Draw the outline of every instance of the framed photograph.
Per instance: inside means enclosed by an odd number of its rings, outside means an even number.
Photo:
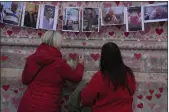
[[[124,7],[110,7],[108,8],[103,8],[102,11],[101,24],[102,26],[113,25],[121,25],[125,24],[125,11],[124,13],[125,9]]]
[[[166,3],[159,3],[161,4],[157,4],[145,5],[144,8],[144,21],[145,23],[150,22],[155,22],[164,21],[168,21],[168,4]]]
[[[32,28],[36,28],[37,29],[39,24],[40,10],[40,5],[27,2],[28,3],[25,3],[23,7],[22,20],[21,26]]]
[[[1,15],[1,19],[3,23],[13,25],[19,26],[21,21],[22,12],[23,6],[23,2],[12,1],[8,1],[6,2],[2,2],[1,9],[2,7],[2,11],[3,13]]]
[[[95,32],[95,31],[99,32],[99,25],[100,13],[100,9],[98,8],[83,8],[82,13],[82,31],[85,32]]]
[[[130,7],[126,8],[126,19],[127,17],[126,24],[126,28],[127,32],[128,32],[143,31],[144,29],[143,14],[143,7],[139,6],[135,7]]]
[[[0,23],[2,23],[3,11],[3,6],[4,8],[3,2],[0,2]]]
[[[80,30],[80,8],[76,7],[65,7],[63,10],[63,15],[62,30],[64,31],[79,32]]]
[[[47,5],[43,4],[44,5],[41,5],[40,20],[39,28],[41,29],[52,30],[56,30],[58,19],[58,7],[57,6]]]

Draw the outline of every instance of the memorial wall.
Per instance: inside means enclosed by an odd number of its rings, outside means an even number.
[[[132,68],[135,73],[135,75],[137,82],[137,90],[134,96],[134,101],[133,108],[134,112],[167,112],[168,106],[167,99],[168,95],[167,92],[168,88],[167,84],[168,78],[167,71],[168,71],[167,67],[168,63],[167,57],[168,45],[167,47],[168,35],[168,21],[150,22],[144,23],[144,31],[127,32],[125,25],[112,25],[100,26],[99,31],[91,32],[81,32],[82,26],[80,23],[79,32],[66,31],[62,31],[63,15],[63,7],[99,7],[99,8],[115,6],[117,7],[124,6],[128,7],[131,6],[141,6],[145,5],[163,3],[161,2],[43,2],[46,4],[51,4],[58,7],[58,22],[56,30],[62,33],[64,39],[63,46],[61,50],[63,56],[73,68],[76,64],[76,60],[79,55],[85,55],[85,70],[83,80],[89,80],[92,76],[99,68],[99,63],[101,47],[104,43],[108,42],[112,42],[117,43],[121,50],[122,54],[125,64]],[[40,38],[44,34],[46,30],[17,26],[1,23],[0,24],[1,50],[1,112],[16,112],[19,104],[20,99],[22,95],[26,88],[21,82],[21,76],[23,68],[25,64],[25,60],[27,56],[33,53],[41,42]],[[76,84],[71,84],[70,82],[66,82],[63,89],[62,112],[67,112],[67,102],[70,94],[72,93],[76,86]],[[33,3],[39,4],[37,1]],[[128,30],[132,30],[129,27]]]

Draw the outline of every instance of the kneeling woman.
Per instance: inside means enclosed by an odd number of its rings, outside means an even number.
[[[100,68],[100,69],[92,78],[88,85],[82,90],[81,95],[81,102],[83,106],[92,106],[92,112],[132,112],[132,108],[133,96],[135,92],[136,88],[136,83],[135,78],[131,69],[124,64],[122,58],[120,51],[120,50],[116,44],[110,42],[103,45],[101,53]]]

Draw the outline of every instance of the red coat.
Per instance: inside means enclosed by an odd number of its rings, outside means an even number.
[[[81,81],[83,73],[83,65],[81,64],[77,64],[76,70],[72,70],[72,68],[67,64],[65,60],[62,59],[62,56],[60,51],[53,47],[49,46],[45,44],[41,44],[34,54],[30,55],[27,59],[25,67],[22,76],[22,80],[23,84],[28,85],[28,87],[21,100],[18,110],[18,112],[61,112],[61,100],[62,90],[64,82],[64,80],[68,80],[74,82],[76,82]],[[35,75],[38,70],[44,65],[46,65],[45,66],[33,80],[32,79]]]
[[[136,86],[136,84],[135,77],[132,76],[128,74],[128,81],[129,87],[132,91],[131,92],[132,96],[129,95],[128,89],[120,88],[116,89],[118,90],[114,92],[112,83],[108,83],[110,82],[102,75],[101,70],[94,75],[88,85],[82,90],[81,95],[81,100],[83,105],[86,106],[92,106],[92,112],[132,112],[132,108],[133,96],[135,92]]]

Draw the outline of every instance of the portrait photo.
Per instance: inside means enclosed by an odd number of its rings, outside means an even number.
[[[43,5],[45,4],[41,5],[41,10],[40,19],[40,23],[39,28],[41,29],[52,30],[56,30],[57,23],[58,19],[58,7],[50,5]]]
[[[20,24],[22,14],[23,4],[22,2],[10,1],[6,2],[1,3],[4,5],[2,6],[1,4],[1,9],[3,6],[2,15],[1,13],[2,18],[2,22],[6,24],[14,25],[19,26]]]
[[[22,22],[21,26],[33,28],[36,28],[37,29],[39,24],[40,10],[40,5],[37,4],[29,3],[28,2],[24,4],[23,12],[22,17]]]
[[[80,30],[80,8],[74,7],[65,7],[63,10],[63,20],[62,24],[63,22],[62,29],[64,31],[79,32]]]
[[[143,8],[140,6],[136,7],[128,7],[127,9],[127,13],[126,18],[127,16],[126,24],[126,28],[127,32],[132,32],[145,30],[144,29],[143,14]]]
[[[3,10],[3,2],[0,2],[0,23],[2,23]]]
[[[85,32],[95,32],[95,31],[99,32],[99,23],[100,13],[100,9],[98,8],[83,8],[82,13],[82,31]]]
[[[102,10],[101,25],[105,26],[108,25],[123,25],[125,22],[124,7],[111,7],[109,8],[103,8]]]
[[[166,3],[162,3],[160,4],[156,4],[148,5],[144,6],[144,22],[155,22],[164,21],[168,21],[168,4]]]

